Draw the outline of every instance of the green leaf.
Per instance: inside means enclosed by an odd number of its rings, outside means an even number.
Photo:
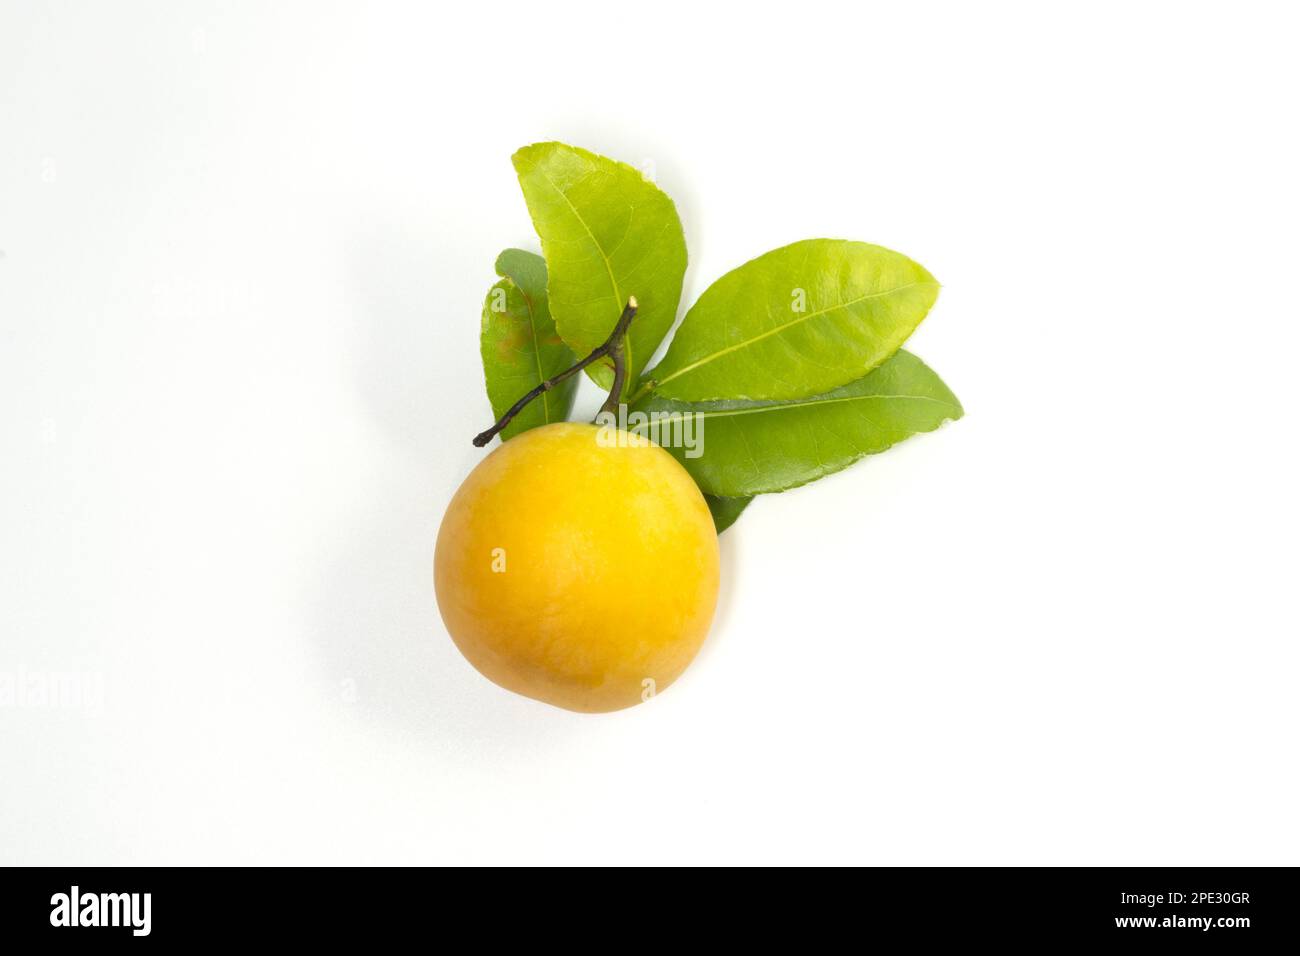
[[[629,330],[625,350],[629,384],[634,383],[675,320],[687,258],[683,231],[672,200],[633,167],[565,144],[551,142],[525,146],[512,159],[549,268],[549,301],[560,337],[582,358],[603,343],[613,329],[629,297],[638,299],[638,312]],[[589,375],[606,389],[612,382],[612,364],[605,360],[588,367]]]
[[[787,490],[840,470],[866,455],[880,452],[915,433],[930,431],[964,413],[958,400],[933,371],[911,353],[900,351],[873,372],[855,382],[820,395],[781,402],[733,401],[686,403],[656,398],[641,402],[632,410],[658,415],[697,414],[695,458],[670,442],[661,442],[683,464],[706,495],[737,497]],[[648,425],[638,423],[630,412],[629,429],[646,434]]]
[[[496,273],[504,277],[491,288],[483,306],[480,345],[488,395],[494,414],[498,418],[525,393],[575,363],[574,355],[557,334],[548,306],[546,265],[541,256],[516,249],[507,249],[496,259]],[[530,428],[566,419],[572,407],[577,383],[575,375],[546,392],[525,407],[501,433],[502,442]]]
[[[893,354],[919,324],[936,300],[939,285],[926,269],[900,253],[867,243],[813,238],[768,252],[718,279],[686,314],[663,360],[649,373],[640,393],[688,401],[729,399],[786,400],[824,392],[861,378]]]
[[[705,494],[705,499],[712,514],[716,529],[719,535],[733,524],[752,501],[752,497],[738,498],[729,498]]]

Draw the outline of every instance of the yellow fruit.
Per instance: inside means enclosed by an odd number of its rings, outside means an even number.
[[[450,502],[439,532],[435,558],[435,589],[443,621],[462,654],[485,676],[509,690],[578,712],[605,712],[632,706],[669,686],[690,663],[706,636],[715,609],[719,580],[719,545],[708,507],[690,476],[669,453],[639,436],[586,424],[559,423],[530,430],[503,444],[473,470]]]

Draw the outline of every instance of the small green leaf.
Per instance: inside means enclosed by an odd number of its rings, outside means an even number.
[[[668,442],[664,447],[680,460],[706,495],[737,497],[787,490],[840,470],[866,455],[879,452],[914,434],[931,431],[947,420],[959,419],[964,412],[956,397],[918,357],[901,350],[873,372],[855,382],[820,395],[780,402],[731,401],[687,403],[655,398],[639,403],[634,410],[653,415],[700,414],[702,427],[694,458]],[[647,431],[629,416],[630,430]]]
[[[574,364],[574,354],[558,336],[548,307],[546,264],[540,255],[510,248],[501,253],[496,262],[496,273],[503,277],[490,290],[483,306],[480,345],[488,395],[495,416],[499,417],[530,389]],[[501,433],[502,442],[530,428],[566,419],[573,405],[577,376],[567,379],[526,406]]]
[[[638,299],[638,312],[630,327],[625,348],[629,383],[634,383],[676,318],[686,260],[685,238],[673,202],[636,168],[565,144],[550,142],[523,147],[512,158],[548,266],[550,306],[561,338],[582,358],[603,343],[613,329],[629,297]],[[587,370],[596,383],[608,388],[612,380],[612,364],[603,360]]]
[[[716,529],[719,535],[733,524],[752,501],[752,497],[736,498],[720,497],[706,494],[705,499],[712,514]]]
[[[939,285],[926,269],[900,253],[866,243],[815,238],[773,250],[726,274],[707,289],[685,316],[663,360],[649,372],[640,393],[687,401],[734,399],[787,400],[825,392],[859,379],[893,354],[925,317],[937,297]]]

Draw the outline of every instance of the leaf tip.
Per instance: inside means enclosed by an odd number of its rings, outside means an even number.
[[[540,154],[546,151],[562,149],[573,149],[565,144],[552,140],[550,141],[541,141],[525,145],[517,149],[512,155],[511,160],[517,171],[521,171],[527,166],[534,165],[538,160]]]

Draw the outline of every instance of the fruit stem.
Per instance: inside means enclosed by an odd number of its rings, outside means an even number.
[[[609,356],[614,364],[614,382],[609,396],[600,411],[612,411],[617,408],[626,377],[626,368],[624,356],[624,342],[627,330],[638,308],[636,297],[629,297],[616,325],[606,341],[577,363],[536,386],[511,406],[492,427],[474,437],[473,444],[477,447],[483,447],[510,423],[517,414],[533,400],[599,359]]]
[[[625,343],[627,327],[637,308],[635,297],[630,297],[626,308],[609,340],[605,344],[608,348],[608,355],[613,362],[614,373],[610,391],[599,412],[616,412],[619,404],[622,400],[626,377]]]

